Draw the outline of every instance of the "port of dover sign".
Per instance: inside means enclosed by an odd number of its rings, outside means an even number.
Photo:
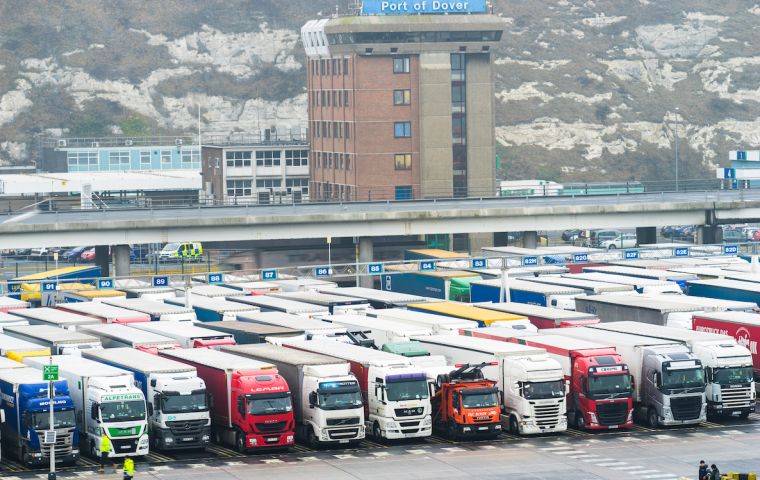
[[[452,14],[486,13],[486,0],[364,0],[362,3],[362,15],[402,15],[425,14]]]

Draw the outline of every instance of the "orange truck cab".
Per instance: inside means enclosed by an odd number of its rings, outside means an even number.
[[[447,374],[438,375],[435,384],[436,392],[432,399],[433,415],[433,428],[434,432],[453,438],[494,438],[501,432],[500,411],[501,398],[496,381],[484,379],[481,369],[491,363],[483,363],[475,365],[456,365],[457,369]]]

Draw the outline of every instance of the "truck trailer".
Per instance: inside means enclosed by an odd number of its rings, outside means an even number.
[[[578,311],[596,315],[602,322],[631,321],[655,325],[670,326],[685,328],[691,326],[691,317],[694,312],[703,311],[703,306],[678,302],[674,302],[635,295],[604,295],[600,296],[582,296],[575,299]]]
[[[23,301],[12,297],[4,296],[0,296],[0,313],[6,313],[12,310],[29,308],[30,306],[29,302]]]
[[[59,304],[56,308],[60,310],[90,317],[97,319],[100,323],[107,324],[113,323],[120,324],[124,324],[138,322],[147,322],[152,320],[148,314],[110,305],[100,302],[80,302],[78,303],[67,303]]]
[[[471,302],[476,303],[487,302],[500,303],[503,291],[505,300],[510,302],[523,303],[569,310],[575,310],[575,297],[584,294],[583,289],[556,285],[543,284],[525,280],[507,279],[508,280],[496,279],[477,282],[472,282],[471,287]],[[506,286],[506,290],[502,290],[502,286]]]
[[[104,299],[103,303],[110,305],[144,313],[150,316],[152,321],[193,322],[197,320],[194,309],[181,306],[170,305],[158,300],[139,298],[118,298],[114,299]]]
[[[257,295],[249,296],[244,296],[230,297],[229,300],[233,302],[238,302],[254,306],[260,308],[261,312],[279,312],[311,318],[322,315],[329,315],[329,307],[309,303],[263,295]]]
[[[315,319],[279,312],[261,312],[246,315],[242,315],[237,319],[242,322],[247,322],[279,327],[284,327],[293,329],[303,331],[307,339],[345,337],[347,330],[345,327],[335,325]]]
[[[324,355],[269,344],[226,346],[222,351],[275,365],[280,375],[287,381],[292,395],[296,428],[296,438],[313,447],[335,444],[345,445],[356,444],[365,437],[364,407],[360,388],[356,379],[350,372],[350,366],[348,362]]]
[[[595,272],[591,273],[587,273],[567,274],[562,276],[566,278],[596,281],[608,283],[613,283],[631,286],[637,293],[656,294],[660,293],[673,294],[683,294],[683,290],[678,285],[666,280],[643,278],[607,273],[600,273]]]
[[[477,322],[478,326],[490,326],[496,323],[501,323],[520,324],[531,325],[526,317],[503,312],[499,312],[470,305],[445,301],[443,302],[417,304],[410,304],[407,308],[412,311],[446,316],[473,321]]]
[[[633,292],[633,286],[620,284],[578,279],[570,277],[554,276],[544,276],[538,277],[526,278],[526,281],[566,287],[582,289],[586,295],[593,295],[617,293]]]
[[[456,335],[462,329],[475,328],[479,325],[477,321],[458,318],[435,314],[396,308],[382,309],[368,311],[366,316],[382,319],[392,320],[402,322],[409,325],[416,325],[425,328],[429,328],[436,334],[452,334]]]
[[[40,308],[35,308],[12,311],[11,314],[27,320],[30,325],[44,325],[75,330],[80,326],[101,323],[97,319],[90,317],[49,307],[42,307]]]
[[[334,295],[320,292],[316,290],[302,292],[281,292],[270,294],[272,297],[298,301],[317,305],[327,307],[331,314],[356,313],[362,313],[370,308],[369,302],[366,299],[341,295]]]
[[[427,298],[416,295],[387,291],[361,287],[341,287],[337,288],[322,288],[317,291],[332,295],[346,296],[364,299],[369,302],[372,308],[377,309],[382,309],[402,307],[412,303],[423,303]]]
[[[181,348],[179,342],[172,338],[154,333],[137,329],[121,324],[101,324],[80,327],[80,331],[98,338],[105,349],[126,347],[156,355],[158,350],[167,349]]]
[[[754,312],[757,308],[756,304],[749,302],[733,300],[728,300],[688,295],[654,294],[646,294],[645,296],[658,301],[662,301],[686,304],[701,307],[700,311],[727,311],[750,312]]]
[[[439,270],[441,271],[422,272],[416,271],[397,273],[388,273],[382,276],[381,289],[385,291],[414,295],[426,298],[470,302],[470,286],[471,282],[483,280],[481,276],[477,273],[460,270]]]
[[[29,325],[29,322],[21,317],[14,315],[8,313],[0,312],[0,334],[4,326],[18,326]]]
[[[145,397],[148,411],[148,427],[151,440],[151,447],[160,450],[171,450],[204,448],[210,443],[210,418],[206,397],[206,387],[204,381],[198,377],[195,368],[186,364],[145,352],[129,348],[114,348],[84,352],[82,357],[131,372],[134,377],[136,386],[141,389]]]
[[[198,321],[204,322],[235,321],[238,314],[249,313],[260,311],[258,307],[237,302],[233,302],[217,297],[194,296],[194,291],[190,303],[190,307],[195,311]],[[164,302],[171,305],[180,306],[185,306],[186,298],[176,298],[174,299],[165,299]]]
[[[406,341],[413,337],[417,336],[432,335],[432,329],[417,325],[405,323],[401,321],[382,319],[359,315],[346,314],[344,315],[333,315],[322,318],[324,322],[340,325],[352,332],[356,331],[367,332],[366,336],[375,343],[376,347],[381,347],[385,344]]]
[[[599,323],[599,318],[592,314],[528,304],[511,302],[507,303],[493,303],[487,302],[473,305],[478,307],[527,317],[531,324],[538,329],[567,328],[589,325]]]
[[[0,357],[4,357],[17,362],[22,362],[24,357],[31,356],[50,356],[51,352],[50,348],[34,343],[4,334],[0,334]]]
[[[694,296],[707,297],[728,300],[735,300],[754,303],[756,305],[760,305],[760,284],[744,281],[724,279],[717,279],[715,280],[702,280],[688,281],[687,286],[688,294]]]
[[[53,355],[79,355],[83,350],[96,349],[103,349],[102,345],[98,338],[92,336],[84,333],[64,329],[47,325],[30,325],[28,326],[16,326],[4,328],[4,333],[12,337],[38,344],[38,345],[49,348]]]
[[[290,392],[286,381],[271,363],[261,362],[211,349],[178,349],[160,351],[158,355],[195,367],[198,375],[205,382],[208,393],[212,432],[215,443],[234,446],[241,453],[253,450],[291,447],[294,442],[294,419]]]
[[[667,271],[668,270],[660,270],[614,265],[606,265],[602,266],[584,267],[583,272],[593,272],[628,276],[676,283],[682,291],[686,291],[686,283],[697,279],[697,276],[692,274]]]
[[[235,340],[236,344],[254,344],[265,343],[268,338],[280,338],[284,337],[292,339],[305,339],[304,331],[285,327],[238,321],[225,321],[223,322],[211,322],[204,324],[205,328],[233,335]]]
[[[129,327],[153,333],[174,339],[183,348],[207,348],[218,349],[224,345],[234,345],[235,341],[233,335],[210,329],[200,327],[184,322],[149,322],[145,323],[137,323]]]

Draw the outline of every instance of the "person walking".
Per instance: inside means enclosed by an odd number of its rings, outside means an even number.
[[[110,439],[105,433],[101,436],[99,448],[100,452],[100,464],[99,473],[104,473],[105,464],[108,460],[112,447]],[[116,471],[115,464],[112,464],[114,472]]]
[[[698,476],[698,480],[709,480],[707,479],[708,471],[708,467],[704,460],[700,460],[699,467]]]
[[[132,480],[134,476],[135,468],[133,458],[127,457],[124,462],[123,471],[123,480]]]
[[[709,479],[710,480],[721,480],[721,476],[720,472],[718,468],[715,464],[711,464],[710,468]]]

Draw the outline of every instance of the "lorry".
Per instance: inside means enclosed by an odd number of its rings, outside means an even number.
[[[687,282],[697,279],[696,275],[685,273],[674,272],[665,270],[659,270],[626,266],[611,265],[584,267],[583,272],[591,272],[630,276],[632,277],[650,279],[662,281],[667,281],[675,283],[679,286],[682,291],[685,291]]]
[[[4,296],[0,296],[0,313],[6,313],[12,310],[29,308],[31,306],[28,302],[17,299],[12,297]]]
[[[539,329],[566,328],[588,325],[598,323],[600,319],[595,315],[586,313],[541,306],[521,303],[507,302],[509,303],[493,303],[487,302],[473,305],[478,307],[527,317],[531,324]]]
[[[209,322],[228,321],[235,320],[237,315],[243,313],[250,313],[260,311],[258,307],[237,302],[233,302],[216,297],[211,297],[195,296],[194,288],[189,307],[190,306],[195,312],[198,321],[205,322]],[[185,306],[186,298],[164,299],[165,303],[178,306]]]
[[[81,435],[79,440],[80,450],[89,454],[94,458],[100,458],[100,450],[101,436],[105,433],[109,437],[112,447],[109,453],[109,458],[119,458],[148,455],[149,451],[149,441],[145,399],[141,390],[134,385],[134,378],[130,372],[78,356],[68,355],[59,355],[50,357],[26,357],[23,362],[39,371],[51,363],[58,366],[59,376],[67,381],[74,407],[77,427]]]
[[[279,373],[288,383],[292,396],[296,438],[313,447],[324,445],[347,445],[356,444],[365,437],[364,406],[358,381],[350,372],[350,366],[348,362],[324,355],[269,344],[226,346],[222,351],[259,361],[275,365]]]
[[[378,347],[382,347],[384,344],[397,342],[406,341],[415,336],[432,335],[432,329],[423,326],[405,323],[400,321],[375,318],[359,315],[346,314],[344,315],[333,315],[322,318],[322,321],[343,326],[350,331],[357,331],[366,332],[366,336]]]
[[[190,290],[192,296],[197,296],[201,297],[222,299],[237,296],[247,295],[246,293],[240,290],[219,285],[207,284],[209,285],[194,285]],[[185,293],[185,288],[177,289],[178,296],[183,297]]]
[[[626,321],[599,324],[591,327],[605,330],[633,334],[679,342],[688,347],[694,355],[699,358],[705,371],[707,414],[713,416],[738,416],[746,419],[755,409],[755,385],[752,369],[753,363],[750,351],[745,347],[737,344],[734,338],[727,335]]]
[[[557,285],[541,284],[525,280],[511,279],[495,279],[471,283],[471,299],[472,303],[490,302],[499,303],[503,293],[505,301],[530,304],[569,310],[574,310],[575,305],[574,298],[584,293],[583,289]]]
[[[285,347],[326,355],[349,362],[351,371],[357,379],[365,401],[364,410],[365,427],[377,439],[399,439],[429,437],[432,433],[431,408],[428,385],[425,373],[413,364],[410,359],[389,353],[359,346],[336,342],[331,340],[312,340],[308,341],[282,341]]]
[[[758,342],[760,342],[760,320],[759,315],[753,313],[737,312],[704,312],[700,313],[695,313],[692,318],[693,330],[731,336],[736,339],[737,343],[748,349],[752,355],[754,375],[756,379],[760,377],[760,351],[758,351]]]
[[[106,304],[139,312],[149,315],[152,321],[193,322],[197,320],[194,309],[186,307],[166,304],[161,301],[141,298],[116,298],[112,299],[104,299],[102,302]]]
[[[270,282],[279,286],[282,292],[311,291],[315,291],[321,288],[338,287],[337,283],[328,280],[308,278],[292,278],[288,279],[281,279]]]
[[[30,325],[46,325],[58,328],[64,328],[76,330],[78,326],[92,324],[100,323],[98,319],[49,307],[42,307],[40,308],[35,308],[12,311],[12,315],[17,316],[28,321]]]
[[[242,303],[260,308],[261,312],[278,312],[302,316],[308,318],[312,318],[316,316],[329,314],[329,309],[325,306],[281,298],[277,298],[266,295],[256,295],[252,296],[246,296],[230,297],[230,301]]]
[[[6,334],[0,334],[0,357],[4,357],[21,363],[26,356],[50,356],[51,353],[50,348],[39,345],[38,344],[12,337]]]
[[[273,293],[269,295],[275,298],[280,298],[318,305],[327,307],[330,314],[362,313],[370,308],[369,302],[365,299],[340,295],[334,295],[323,293],[315,290],[303,292],[283,292]]]
[[[264,295],[281,291],[281,286],[271,282],[261,281],[234,281],[221,284],[226,287],[242,291],[246,295]]]
[[[596,315],[602,323],[627,320],[656,325],[686,327],[690,326],[693,312],[702,311],[703,307],[699,305],[668,301],[639,296],[595,295],[597,296],[582,296],[575,298],[578,311]]]
[[[381,290],[416,295],[421,297],[466,302],[470,302],[470,286],[471,282],[483,280],[481,276],[477,273],[460,270],[442,270],[426,272],[414,271],[383,274],[381,282]]]
[[[233,335],[235,340],[236,344],[254,344],[265,343],[268,338],[278,338],[285,337],[293,339],[305,339],[304,331],[290,328],[249,322],[233,321],[226,321],[224,322],[211,322],[204,324],[204,328],[206,328]]]
[[[147,314],[124,308],[114,306],[99,302],[81,302],[77,303],[69,303],[59,304],[56,308],[60,310],[90,317],[97,319],[101,323],[109,323],[124,324],[138,322],[146,322],[151,321],[151,317]]]
[[[2,331],[3,327],[8,326],[14,326],[29,325],[29,322],[21,317],[13,315],[6,313],[0,312],[0,334]]]
[[[206,386],[210,412],[212,437],[215,443],[234,446],[241,453],[253,450],[291,447],[294,442],[294,417],[289,386],[274,365],[211,349],[178,349],[160,351],[159,355],[194,367]]]
[[[321,293],[333,295],[346,296],[364,299],[368,301],[373,309],[381,309],[403,307],[412,303],[423,303],[427,298],[416,295],[387,291],[361,287],[341,287],[339,288],[321,288],[317,290]]]
[[[367,316],[383,319],[399,321],[409,325],[416,325],[422,327],[431,329],[436,334],[452,334],[456,335],[462,329],[475,328],[479,325],[476,321],[452,317],[397,308],[367,311]]]
[[[754,303],[756,305],[760,305],[760,284],[752,282],[724,279],[716,279],[714,280],[701,280],[689,281],[687,284],[688,295],[729,300],[735,300]]]
[[[126,347],[84,352],[82,357],[131,372],[134,377],[135,385],[141,389],[146,401],[148,417],[148,431],[151,441],[151,447],[158,450],[170,450],[204,448],[210,443],[210,417],[207,403],[205,382],[197,376],[196,368],[186,364],[145,352]]]
[[[706,420],[705,384],[703,364],[688,348],[677,342],[641,336],[608,331],[587,327],[557,329],[551,332],[559,335],[612,345],[628,366],[633,379],[635,416],[646,420],[650,427],[699,424]]]
[[[233,335],[210,329],[200,327],[184,322],[147,322],[134,324],[129,327],[134,328],[164,336],[175,340],[183,348],[207,348],[218,349],[224,345],[234,345],[235,341]]]
[[[433,428],[434,432],[456,439],[461,438],[496,438],[501,431],[500,406],[500,394],[496,381],[484,378],[482,370],[486,363],[474,364],[465,364],[445,374],[439,374],[434,381],[435,392],[431,400],[432,408]]]
[[[98,338],[79,332],[64,329],[47,325],[29,325],[27,326],[14,326],[4,328],[4,333],[12,337],[31,342],[49,348],[53,355],[79,355],[83,350],[103,348]]]
[[[733,300],[728,300],[688,295],[654,294],[647,294],[644,296],[657,300],[663,300],[668,302],[681,303],[700,307],[700,311],[727,311],[750,312],[754,312],[757,308],[756,304],[749,302]]]
[[[172,338],[154,333],[133,328],[120,324],[99,324],[80,327],[80,331],[98,338],[105,349],[126,347],[145,352],[156,354],[158,350],[166,349],[181,348],[179,342]]]
[[[279,327],[283,327],[303,331],[307,339],[340,337],[343,338],[348,330],[344,327],[331,324],[315,319],[279,312],[261,312],[245,315],[240,315],[238,321]]]
[[[570,277],[554,276],[542,276],[538,277],[529,277],[524,279],[527,281],[545,284],[561,286],[571,288],[577,288],[583,290],[586,295],[612,294],[619,293],[633,292],[633,286],[613,283],[579,279]]]
[[[504,323],[530,325],[530,323],[526,317],[503,312],[499,312],[470,305],[446,301],[441,302],[416,304],[411,304],[407,306],[410,311],[441,315],[477,322],[478,326],[489,326],[495,323]]]
[[[632,286],[637,293],[644,293],[683,294],[683,290],[678,285],[666,280],[634,277],[626,275],[620,275],[608,273],[600,273],[594,272],[592,273],[580,273],[563,275],[564,277],[569,278],[584,280],[598,281],[608,283],[613,283]]]
[[[44,379],[41,371],[19,364],[5,369],[0,361],[0,408],[6,420],[1,426],[1,434],[3,451],[9,453],[24,465],[39,466],[50,462],[51,447],[43,441],[46,431],[50,430],[50,401],[49,382]],[[53,397],[54,423],[53,428],[56,432],[55,451],[55,463],[74,464],[79,457],[78,433],[75,422],[74,405],[70,396],[66,379],[53,382],[54,393]]]

